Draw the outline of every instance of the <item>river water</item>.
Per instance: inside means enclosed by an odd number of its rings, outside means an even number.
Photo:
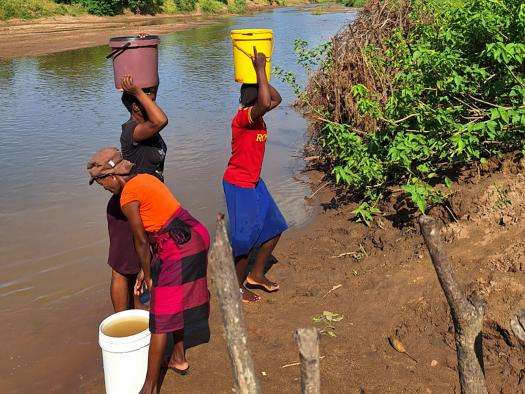
[[[0,63],[0,113],[3,124],[0,130],[0,166],[2,170],[0,194],[0,311],[3,321],[1,333],[0,392],[69,392],[89,377],[89,371],[101,371],[97,335],[97,324],[111,312],[108,288],[110,269],[106,266],[107,240],[105,205],[110,195],[97,186],[88,187],[85,162],[100,147],[119,144],[120,126],[128,116],[113,85],[111,62],[105,59],[109,48],[102,46],[37,57],[28,57]],[[318,14],[307,8],[296,9],[284,8],[245,17],[232,17],[206,27],[201,27],[162,36],[159,59],[160,85],[158,102],[171,120],[162,134],[168,146],[165,175],[167,184],[185,207],[213,231],[215,214],[225,210],[221,179],[230,149],[230,121],[238,104],[238,86],[233,81],[229,31],[233,29],[262,27],[274,29],[276,46],[272,64],[298,73],[299,80],[305,81],[304,71],[296,65],[292,48],[297,37],[316,45],[330,37],[355,15],[345,12]],[[310,191],[299,175],[303,162],[299,157],[305,140],[306,122],[291,107],[294,98],[290,88],[274,80],[283,97],[283,104],[266,117],[269,132],[263,176],[290,225],[302,225],[311,217],[311,209],[303,199]]]

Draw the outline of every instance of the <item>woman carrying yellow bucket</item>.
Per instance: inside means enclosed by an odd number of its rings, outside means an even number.
[[[270,80],[271,71],[271,58],[273,50],[273,33],[271,29],[243,29],[231,31],[231,36],[233,47],[233,52],[235,79],[236,82],[250,84],[257,84],[257,79],[256,72],[253,65],[253,58],[254,48],[259,53],[264,54],[267,60],[265,67],[267,79]]]
[[[232,121],[232,154],[223,177],[223,185],[228,210],[231,242],[236,264],[236,269],[242,296],[244,302],[256,302],[261,298],[246,288],[258,288],[270,293],[279,290],[279,285],[265,277],[265,263],[276,246],[281,234],[288,228],[285,220],[260,176],[268,133],[263,116],[281,103],[281,95],[268,83],[269,65],[266,54],[271,54],[271,43],[268,51],[268,31],[262,34],[265,38],[257,41],[253,39],[253,29],[246,36],[250,38],[240,45],[236,37],[240,35],[239,31],[232,32],[234,51],[236,80],[243,82],[240,92],[240,107]],[[259,248],[252,271],[246,276],[246,286],[244,285],[249,253],[259,246]],[[260,41],[266,44],[266,53],[258,52]],[[241,61],[236,55],[247,57]],[[249,60],[250,69],[246,66]]]

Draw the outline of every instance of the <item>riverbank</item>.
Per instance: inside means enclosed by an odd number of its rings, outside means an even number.
[[[417,226],[396,223],[394,215],[382,217],[372,228],[348,220],[355,205],[334,206],[336,191],[325,188],[319,192],[315,204],[325,209],[306,227],[287,232],[274,254],[278,261],[268,275],[281,283],[281,291],[270,295],[263,293],[261,303],[245,306],[249,345],[255,360],[255,367],[265,393],[294,393],[300,391],[298,356],[292,333],[297,327],[316,326],[324,331],[320,341],[322,392],[360,392],[373,393],[394,392],[427,393],[459,392],[453,330],[448,307]],[[509,325],[510,317],[525,306],[525,258],[522,235],[525,230],[524,211],[525,178],[520,167],[508,161],[493,164],[492,173],[465,172],[454,187],[451,208],[457,220],[447,221],[442,231],[455,273],[463,289],[479,289],[487,302],[483,331],[483,351],[488,392],[516,393],[523,389],[525,360],[520,344]],[[231,371],[215,296],[212,300],[212,339],[210,344],[188,351],[192,372],[184,378],[168,372],[163,388],[163,392],[209,393],[230,393],[232,385]],[[386,338],[397,335],[417,362],[393,349]],[[331,323],[315,323],[313,319],[324,311],[342,314],[343,320]],[[98,393],[103,389],[103,377],[100,373],[98,379],[82,385],[80,392]],[[322,175],[313,171],[314,189],[323,184]],[[511,204],[499,205],[502,189]]]
[[[85,14],[77,16],[61,16],[28,20],[16,20],[0,21],[0,34],[10,38],[0,43],[0,59],[9,59],[27,56],[35,56],[107,44],[112,36],[125,35],[133,35],[142,32],[159,35],[216,23],[236,15],[227,13],[218,15],[214,14],[188,13],[184,14],[161,14],[153,16],[143,15],[122,15],[111,17],[101,17]],[[247,5],[248,14],[273,8],[278,6],[263,5],[253,2]],[[305,4],[309,2],[301,0],[295,0],[288,3],[289,6]],[[342,6],[335,6],[338,10],[346,9]]]
[[[5,235],[0,242],[2,277],[0,284],[0,312],[9,317],[2,334],[5,356],[0,361],[0,392],[79,392],[78,387],[102,374],[97,334],[98,323],[113,312],[108,291],[110,270],[107,264],[107,227],[105,209],[109,195],[101,189],[87,185],[84,162],[100,147],[118,144],[122,124],[129,116],[114,89],[112,63],[104,58],[109,48],[105,45],[96,47],[0,62],[1,101],[8,126],[0,131],[1,149],[0,162],[5,170],[0,195],[0,228]],[[224,197],[220,181],[230,153],[231,117],[238,105],[238,86],[232,79],[230,30],[263,25],[273,30],[278,40],[272,63],[297,73],[302,70],[291,54],[297,37],[316,45],[326,40],[356,16],[351,12],[317,14],[317,5],[294,8],[280,8],[245,16],[220,19],[217,23],[162,36],[159,103],[171,121],[162,133],[169,149],[165,169],[167,186],[176,193],[178,199],[213,232],[216,213],[225,211]],[[267,121],[271,128],[264,168],[264,179],[292,227],[302,226],[311,219],[313,210],[303,199],[312,193],[300,172],[304,165],[301,155],[307,127],[305,119],[290,107],[294,97],[291,88],[274,79],[284,103],[269,114]],[[220,327],[215,319],[216,336],[220,338]],[[33,165],[27,170],[28,157]],[[57,173],[57,162],[62,170]]]

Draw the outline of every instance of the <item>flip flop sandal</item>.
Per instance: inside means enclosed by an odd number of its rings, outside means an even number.
[[[169,359],[167,359],[162,362],[161,367],[167,369],[167,370],[171,370],[176,373],[182,376],[188,375],[189,373],[190,366],[183,370],[180,369],[175,367],[169,367]]]
[[[262,290],[266,292],[271,293],[275,292],[279,290],[279,287],[276,283],[276,288],[272,289],[269,288],[262,284],[252,284],[247,281],[246,282],[245,286],[249,289],[252,290]]]
[[[188,366],[187,368],[183,370],[173,367],[168,367],[168,369],[182,376],[185,376],[189,374],[190,367]]]
[[[241,301],[246,304],[258,302],[261,300],[261,297],[257,295],[255,295],[256,297],[256,299],[252,301],[248,300],[246,300],[243,298],[244,292],[244,290],[240,288],[241,297]]]

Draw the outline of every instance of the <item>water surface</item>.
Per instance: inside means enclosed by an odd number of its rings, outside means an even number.
[[[37,57],[24,58],[0,63],[0,112],[4,121],[0,133],[0,164],[3,172],[0,193],[0,228],[3,235],[0,241],[0,312],[7,317],[1,334],[4,355],[0,361],[0,390],[4,392],[39,390],[67,391],[85,379],[86,365],[98,368],[97,324],[111,311],[108,289],[109,269],[105,263],[107,250],[105,207],[109,195],[99,187],[88,187],[85,164],[90,155],[102,146],[118,146],[121,126],[129,118],[113,85],[111,62],[104,59],[109,48],[102,46]],[[157,102],[169,116],[169,124],[162,134],[168,146],[165,175],[167,184],[185,207],[213,231],[215,214],[225,210],[221,179],[230,151],[230,121],[238,105],[238,86],[233,81],[229,31],[233,29],[261,27],[274,29],[276,45],[273,64],[299,73],[299,80],[306,78],[295,62],[292,43],[298,38],[317,44],[328,38],[355,15],[348,13],[313,14],[307,10],[279,9],[249,17],[230,18],[216,24],[162,36],[159,61],[161,83]],[[303,198],[310,192],[308,186],[296,177],[303,164],[299,157],[305,139],[306,123],[290,106],[294,97],[288,87],[274,80],[283,97],[283,104],[266,117],[269,130],[263,176],[290,225],[302,225],[312,212]]]

